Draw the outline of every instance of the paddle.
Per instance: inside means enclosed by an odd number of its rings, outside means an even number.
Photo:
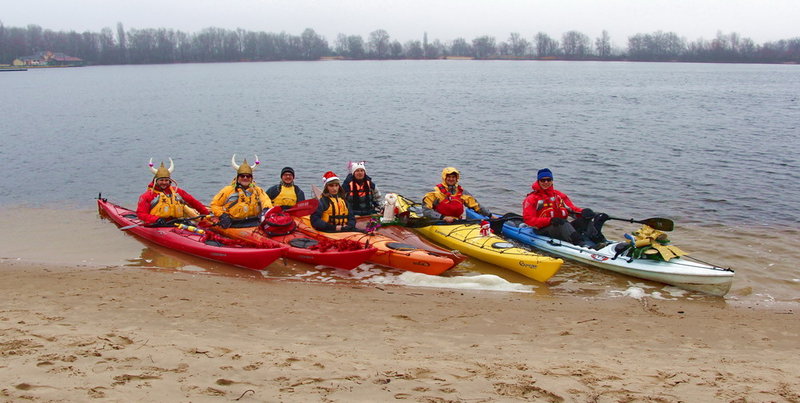
[[[517,214],[507,214],[502,217],[497,218],[475,219],[459,219],[449,222],[442,220],[433,219],[428,217],[410,217],[403,215],[398,218],[404,226],[411,228],[419,228],[434,225],[450,225],[473,224],[477,224],[486,221],[490,223],[502,223],[509,220],[520,218]]]
[[[671,220],[663,218],[648,218],[643,220],[627,219],[612,217],[607,218],[611,220],[623,221],[633,223],[638,223],[646,225],[657,230],[664,231],[672,231],[674,228],[674,222]]]
[[[293,216],[299,217],[309,215],[313,213],[318,207],[319,203],[319,199],[309,199],[297,203],[296,205],[283,211]]]
[[[199,216],[184,218],[173,219],[164,224],[168,224],[170,225],[165,226],[165,228],[177,221],[186,220],[192,220],[200,218],[206,217],[206,215],[199,215]],[[144,223],[134,224],[130,225],[119,228],[121,230],[126,230],[140,226],[153,227],[153,225],[151,224],[147,224],[143,222]]]

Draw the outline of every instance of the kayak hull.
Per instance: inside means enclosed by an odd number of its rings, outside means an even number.
[[[398,225],[385,225],[379,227],[376,231],[380,234],[398,241],[415,247],[436,255],[442,256],[451,259],[457,264],[467,259],[466,256],[462,254],[457,250],[448,250],[422,237],[411,229]],[[364,230],[371,217],[357,217],[357,227]]]
[[[272,248],[253,248],[237,246],[221,246],[205,243],[203,235],[173,227],[150,227],[143,225],[142,221],[137,218],[135,212],[102,199],[98,199],[98,207],[100,212],[121,227],[138,225],[125,230],[141,238],[171,249],[209,260],[228,264],[253,270],[262,270],[282,256],[286,247],[282,245],[277,245]]]
[[[545,282],[557,273],[563,263],[563,260],[537,254],[522,248],[517,247],[509,243],[504,239],[494,235],[484,236],[480,235],[480,226],[476,224],[459,224],[457,225],[433,225],[416,229],[420,234],[441,245],[461,251],[465,255],[511,270],[539,282]]]
[[[403,243],[381,234],[367,234],[360,232],[347,232],[331,233],[318,231],[312,227],[308,217],[295,217],[298,231],[313,239],[348,240],[376,248],[377,252],[367,260],[368,262],[397,269],[433,275],[438,275],[458,264],[453,259],[435,254]]]
[[[578,246],[568,242],[536,234],[531,227],[526,226],[519,220],[508,220],[503,224],[503,236],[546,252],[606,270],[626,275],[671,285],[687,290],[696,291],[716,296],[723,296],[729,292],[734,275],[732,270],[679,258],[663,261],[651,259],[634,259],[628,256],[616,256],[616,246],[621,242],[614,242],[598,250]],[[469,218],[482,218],[476,212],[468,211]]]
[[[372,247],[354,250],[343,250],[329,249],[324,251],[305,247],[297,247],[291,245],[305,245],[310,244],[311,239],[296,231],[286,235],[269,237],[258,227],[233,228],[223,229],[218,226],[211,227],[214,231],[230,238],[241,240],[256,247],[264,245],[281,244],[287,247],[283,255],[288,258],[313,265],[319,265],[346,270],[351,270],[365,262],[376,253],[377,249]]]

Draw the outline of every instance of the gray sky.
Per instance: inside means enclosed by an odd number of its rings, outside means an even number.
[[[638,33],[651,33],[657,31],[674,32],[690,41],[701,38],[713,39],[718,31],[725,33],[735,32],[758,43],[800,37],[800,0],[400,0],[396,1],[382,0],[0,0],[0,20],[5,26],[22,27],[32,23],[51,30],[99,31],[105,27],[115,29],[118,21],[127,28],[171,28],[191,33],[211,26],[230,29],[242,28],[250,31],[281,32],[298,35],[306,28],[312,28],[332,44],[338,34],[360,35],[366,40],[371,31],[383,29],[400,42],[421,38],[426,31],[430,40],[439,39],[444,42],[460,37],[470,40],[482,35],[494,36],[498,42],[507,40],[511,32],[517,32],[530,41],[537,32],[544,32],[558,40],[565,31],[576,30],[594,38],[607,29],[615,46],[626,46],[628,36]]]

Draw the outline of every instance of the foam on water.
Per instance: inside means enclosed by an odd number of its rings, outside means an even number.
[[[472,276],[443,277],[411,272],[405,272],[400,275],[395,277],[378,276],[368,279],[367,282],[383,284],[397,284],[410,286],[456,289],[517,292],[532,293],[534,287],[530,285],[519,284],[510,282],[498,276],[485,274]]]

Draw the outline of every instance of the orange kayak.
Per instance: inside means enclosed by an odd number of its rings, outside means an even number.
[[[373,263],[403,270],[433,275],[438,275],[455,266],[459,261],[414,246],[380,234],[368,234],[360,232],[347,232],[331,233],[318,231],[311,226],[309,217],[295,217],[298,231],[315,240],[327,239],[332,240],[349,240],[365,246],[368,245],[377,249],[376,253],[366,261]]]
[[[448,250],[437,245],[432,242],[420,237],[418,234],[411,229],[398,225],[386,225],[378,227],[377,232],[380,234],[398,241],[426,251],[433,254],[451,259],[457,264],[461,263],[462,261],[466,260],[466,255],[461,254],[458,250]],[[367,224],[372,218],[364,215],[363,217],[357,217],[357,228],[361,229],[365,229]]]

